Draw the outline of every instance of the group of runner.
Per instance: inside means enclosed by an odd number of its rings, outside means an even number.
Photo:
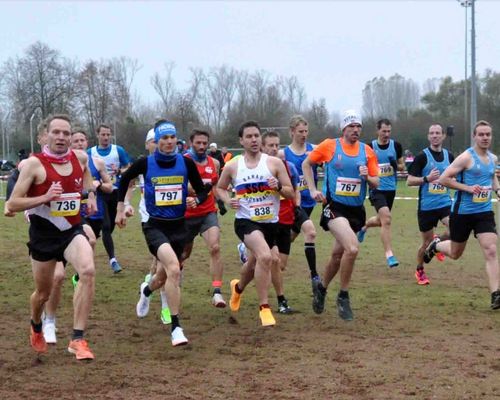
[[[39,353],[47,352],[47,343],[55,343],[55,317],[66,261],[75,267],[74,317],[73,336],[67,349],[79,359],[95,358],[83,336],[94,295],[95,275],[93,247],[101,232],[112,270],[120,273],[111,236],[115,222],[122,229],[135,211],[130,202],[137,178],[141,187],[140,213],[143,233],[152,258],[152,267],[141,286],[136,311],[141,318],[148,314],[151,294],[159,288],[162,300],[161,321],[171,325],[172,346],[188,344],[180,320],[182,270],[188,262],[196,235],[202,236],[209,253],[212,286],[211,303],[220,309],[227,306],[222,292],[223,278],[217,203],[235,211],[234,230],[242,245],[238,246],[243,263],[239,279],[231,280],[229,305],[233,312],[238,312],[246,286],[254,279],[259,302],[259,316],[262,327],[276,324],[270,305],[268,289],[272,283],[276,292],[279,313],[287,314],[293,312],[285,295],[283,276],[293,240],[302,232],[304,236],[304,252],[310,274],[313,298],[312,307],[315,313],[323,313],[328,286],[338,273],[341,281],[335,304],[340,318],[348,321],[354,319],[349,294],[350,281],[360,246],[369,228],[379,227],[387,265],[392,268],[400,265],[391,247],[391,211],[396,193],[397,172],[405,169],[402,146],[391,138],[391,122],[385,118],[377,122],[377,138],[369,144],[361,143],[362,119],[355,110],[347,110],[341,122],[340,138],[325,140],[316,146],[308,142],[308,122],[301,116],[293,116],[289,123],[291,144],[280,150],[280,135],[275,131],[262,133],[258,122],[246,121],[237,133],[244,153],[226,161],[224,165],[208,155],[210,133],[200,129],[192,130],[186,153],[179,152],[176,126],[168,120],[159,120],[147,134],[145,143],[150,154],[130,164],[124,148],[111,144],[111,128],[102,124],[97,131],[98,145],[87,151],[88,139],[85,132],[71,129],[71,121],[64,115],[51,116],[42,130],[42,151],[25,160],[5,207],[5,214],[11,216],[20,211],[27,211],[30,223],[28,244],[36,290],[31,297],[31,346]],[[496,249],[497,237],[491,198],[500,188],[495,172],[497,157],[490,153],[492,127],[485,121],[479,121],[473,132],[474,145],[455,159],[442,145],[446,136],[440,124],[432,124],[428,134],[429,146],[416,157],[408,172],[408,186],[419,186],[418,223],[423,241],[417,253],[416,281],[421,285],[430,284],[423,266],[437,254],[455,259],[462,255],[471,230],[477,237],[485,258],[493,309],[500,309],[499,270]],[[321,278],[316,269],[316,229],[310,218],[316,203],[322,203],[320,226],[334,236],[333,247]],[[367,221],[364,205],[367,194],[377,214]],[[324,168],[323,190],[318,189],[317,167]],[[440,220],[447,228],[441,236],[434,236],[434,229]],[[455,201],[451,202],[449,188],[455,189]]]

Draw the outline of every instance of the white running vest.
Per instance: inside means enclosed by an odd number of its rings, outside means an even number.
[[[234,186],[237,198],[239,198],[239,209],[237,210],[235,218],[242,219],[246,219],[260,223],[274,223],[278,222],[280,198],[279,194],[276,189],[269,188],[268,178],[273,177],[267,165],[268,157],[265,153],[261,155],[258,165],[252,169],[248,168],[243,157],[238,158],[238,165],[236,177],[234,181]]]
[[[104,160],[107,172],[113,184],[113,189],[118,189],[118,184],[116,174],[116,169],[121,168],[119,154],[116,145],[112,144],[110,153],[106,156],[101,156],[97,151],[97,146],[91,147],[91,156],[98,158],[100,158]]]

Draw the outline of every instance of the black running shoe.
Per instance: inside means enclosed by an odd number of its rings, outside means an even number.
[[[491,307],[493,310],[498,309],[500,309],[500,290],[497,290],[491,294]]]
[[[423,258],[424,263],[429,263],[436,254],[437,253],[436,246],[440,241],[439,237],[435,237],[427,247],[424,253]]]
[[[337,297],[337,307],[338,313],[340,317],[341,318],[346,321],[352,321],[353,319],[353,313],[350,304],[350,299],[348,298],[343,298]]]
[[[321,285],[321,281],[318,276],[317,278],[312,280],[313,301],[312,304],[313,311],[317,314],[321,314],[324,310],[324,306],[327,290]]]
[[[284,300],[278,303],[278,312],[281,314],[289,314],[293,313],[293,309],[288,305],[287,300]]]

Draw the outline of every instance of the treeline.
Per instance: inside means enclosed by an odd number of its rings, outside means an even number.
[[[35,42],[22,55],[5,61],[0,68],[0,128],[3,135],[2,145],[9,149],[30,148],[30,125],[34,127],[43,118],[52,113],[63,112],[70,114],[79,126],[93,134],[100,123],[105,122],[114,128],[118,142],[122,144],[134,155],[144,153],[143,144],[145,133],[157,117],[167,117],[175,122],[182,138],[187,138],[194,125],[209,128],[215,136],[215,140],[228,146],[238,146],[237,129],[241,122],[248,119],[256,119],[264,127],[286,127],[291,114],[301,113],[309,120],[311,141],[316,142],[338,133],[339,111],[329,111],[323,98],[308,101],[305,89],[296,77],[273,76],[265,71],[248,72],[225,66],[206,68],[191,68],[189,81],[181,88],[172,75],[176,64],[167,61],[162,70],[151,77],[150,82],[159,99],[155,104],[147,104],[132,89],[135,77],[141,67],[137,61],[126,57],[81,61],[66,58],[58,51],[41,42]],[[372,138],[376,119],[383,117],[392,118],[395,137],[414,153],[426,145],[426,131],[431,122],[437,121],[445,125],[455,125],[455,135],[452,139],[453,151],[462,150],[469,142],[469,123],[465,115],[465,81],[454,82],[449,78],[427,80],[421,87],[416,83],[397,74],[389,78],[378,77],[366,83],[362,93],[365,139]],[[487,70],[479,80],[478,108],[480,119],[487,119],[496,127],[500,127],[500,74]],[[11,149],[10,158],[16,158]]]

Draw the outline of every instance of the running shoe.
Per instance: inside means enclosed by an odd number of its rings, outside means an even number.
[[[423,260],[425,263],[429,263],[436,254],[437,253],[436,248],[437,243],[441,242],[440,241],[439,237],[435,237],[427,247],[425,251],[423,256]]]
[[[239,310],[240,306],[241,298],[241,293],[237,293],[235,289],[235,288],[239,281],[238,279],[233,279],[230,283],[231,290],[230,305],[230,309],[235,312]]]
[[[278,303],[278,312],[281,314],[289,314],[293,313],[293,309],[289,306],[286,299]]]
[[[173,346],[179,346],[188,344],[188,340],[184,334],[182,328],[178,326],[173,331],[171,335],[172,345]]]
[[[150,300],[149,297],[146,297],[143,292],[145,287],[148,285],[146,282],[142,282],[140,286],[140,298],[136,306],[136,311],[138,318],[142,318],[146,317],[149,311],[150,304]]]
[[[350,304],[350,299],[348,298],[343,298],[337,297],[337,306],[338,314],[340,318],[346,321],[352,321],[353,319],[353,313]]]
[[[500,309],[500,290],[497,290],[491,294],[491,307],[493,310]]]
[[[89,349],[87,341],[83,339],[77,339],[75,340],[71,340],[67,348],[70,353],[75,354],[77,360],[94,360],[94,355],[90,349]]]
[[[362,243],[364,240],[367,230],[361,229],[360,229],[357,234],[357,236],[359,243]]]
[[[79,280],[79,276],[77,274],[73,274],[75,275],[72,275],[71,280],[73,287],[74,291],[76,288]]]
[[[326,298],[327,290],[321,285],[321,281],[319,277],[315,277],[312,281],[313,300],[312,305],[313,311],[317,314],[321,314],[324,310],[325,296]]]
[[[118,261],[114,260],[115,261],[112,261],[110,265],[112,270],[116,274],[122,271],[122,269]]]
[[[164,307],[166,308],[162,308],[160,315],[161,317],[161,322],[166,325],[171,324],[172,320],[170,311],[168,307]]]
[[[415,273],[415,277],[419,285],[429,285],[430,283],[430,281],[425,273],[424,269],[423,268],[421,269],[417,269]]]
[[[45,341],[48,344],[55,344],[57,343],[56,332],[56,327],[54,322],[50,321],[43,320],[42,330]]]
[[[30,342],[31,346],[35,352],[39,353],[43,353],[47,352],[48,348],[47,344],[45,340],[42,332],[36,333],[33,329],[33,327],[31,327]]]
[[[240,261],[243,265],[245,263],[249,260],[248,259],[246,252],[246,247],[244,243],[242,242],[240,242],[237,246],[238,251],[239,255]]]
[[[387,264],[389,268],[394,268],[398,266],[399,264],[399,262],[393,254],[392,256],[388,257],[387,258]]]
[[[276,322],[270,308],[266,307],[267,308],[263,308],[259,311],[259,315],[260,317],[262,326],[273,326],[277,323]]]
[[[214,293],[211,301],[212,305],[216,307],[217,308],[224,308],[226,307],[226,303],[223,297],[220,293]]]

